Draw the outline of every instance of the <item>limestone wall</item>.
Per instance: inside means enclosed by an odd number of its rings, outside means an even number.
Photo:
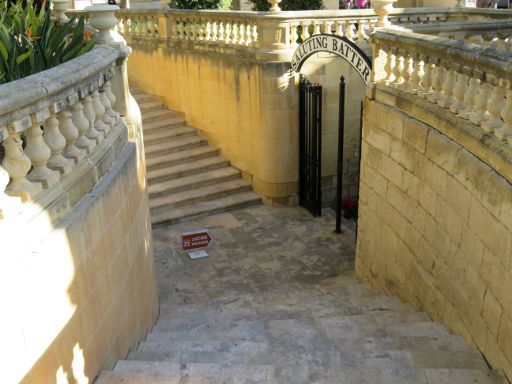
[[[124,138],[116,159],[96,186],[56,225],[44,210],[28,222],[22,218],[0,221],[2,240],[0,268],[0,296],[3,308],[0,324],[0,336],[2,343],[0,358],[3,363],[1,381],[5,383],[91,383],[102,368],[110,369],[118,359],[122,358],[143,339],[154,323],[158,309],[151,232],[143,157],[139,140],[126,142],[126,128],[123,124]]]
[[[295,201],[298,178],[298,94],[299,75],[289,75],[289,64],[257,61],[242,54],[238,56],[177,47],[168,48],[144,39],[132,39],[128,42],[133,49],[130,59],[129,71],[130,81],[148,93],[161,96],[170,108],[184,113],[188,124],[197,128],[241,171],[268,204],[289,204]],[[364,88],[362,82],[343,60],[330,58],[308,59],[303,71],[324,86],[324,169],[326,200],[333,197],[333,177],[336,172],[336,142],[339,74],[345,73],[349,82],[347,112],[347,123],[350,127],[345,154],[348,170],[350,159],[354,158],[354,143],[358,141],[354,133],[358,131],[360,115],[360,102]],[[349,165],[353,175],[347,176],[346,195],[355,193],[354,167],[353,160]]]
[[[473,346],[481,350],[493,367],[504,369],[508,377],[512,378],[512,174],[511,150],[506,144],[498,144],[472,125],[435,106],[399,94],[388,88],[378,89],[374,100],[367,100],[364,122],[361,173],[360,209],[356,269],[359,278],[398,295],[463,336]]]

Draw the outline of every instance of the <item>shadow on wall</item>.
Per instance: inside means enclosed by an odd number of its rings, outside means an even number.
[[[102,368],[110,368],[136,346],[153,324],[158,312],[150,219],[148,208],[143,156],[134,142],[128,142],[108,172],[65,218],[54,225],[44,208],[35,204],[24,204],[23,213],[16,217],[0,220],[0,232],[2,236],[2,257],[0,261],[0,300],[5,305],[0,324],[3,346],[0,358],[7,363],[2,370],[1,383],[91,383]]]

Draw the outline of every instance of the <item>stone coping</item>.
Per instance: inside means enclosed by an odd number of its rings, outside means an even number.
[[[443,60],[446,64],[450,63],[470,68],[474,68],[483,74],[484,78],[490,75],[505,79],[509,79],[512,72],[512,52],[502,50],[498,50],[493,47],[485,47],[480,45],[469,43],[463,40],[457,40],[441,37],[433,36],[410,32],[406,30],[382,29],[376,31],[370,38],[373,43],[383,47],[387,45],[404,49],[408,52],[422,53],[427,56]]]
[[[409,31],[418,33],[427,34],[447,32],[466,32],[471,33],[484,32],[490,34],[496,34],[505,31],[510,31],[512,28],[512,19],[501,19],[499,20],[490,20],[464,21],[462,24],[460,21],[454,22],[433,23],[427,24],[418,24],[411,27]]]
[[[270,12],[250,11],[197,10],[188,10],[164,8],[160,9],[122,9],[116,12],[117,15],[129,15],[133,14],[152,15],[165,13],[170,14],[195,15],[199,14],[232,17],[249,17],[279,19],[316,18],[356,18],[365,17],[376,18],[377,16],[373,9],[355,10],[343,10],[283,11],[275,13]],[[478,16],[483,16],[489,18],[512,18],[512,13],[506,10],[458,8],[395,8],[390,14],[391,17],[408,16],[415,16],[426,15],[424,16],[443,15]],[[87,15],[88,11],[69,10],[66,14]]]
[[[96,45],[91,51],[58,66],[0,86],[0,127],[48,107],[65,97],[74,95],[82,89],[88,89],[94,77],[98,77],[102,71],[112,67],[118,59],[123,59],[127,57],[127,51],[121,47],[104,45]]]

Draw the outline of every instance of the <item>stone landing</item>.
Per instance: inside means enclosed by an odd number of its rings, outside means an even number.
[[[505,379],[497,372],[491,371],[478,351],[469,350],[461,338],[452,334],[440,323],[430,321],[426,315],[397,299],[354,279],[354,233],[345,226],[345,233],[340,236],[333,234],[334,219],[331,211],[325,211],[323,218],[313,218],[301,208],[274,208],[255,206],[176,225],[157,228],[153,231],[161,308],[158,323],[144,342],[124,360],[118,362],[113,371],[105,371],[96,384],[176,383],[183,384],[336,384],[505,384]],[[209,228],[218,240],[207,258],[193,261],[178,251],[179,233],[201,228]]]

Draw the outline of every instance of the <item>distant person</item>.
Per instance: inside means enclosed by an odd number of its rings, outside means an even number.
[[[366,0],[357,0],[357,8],[362,9],[368,8],[369,6],[368,1]]]

